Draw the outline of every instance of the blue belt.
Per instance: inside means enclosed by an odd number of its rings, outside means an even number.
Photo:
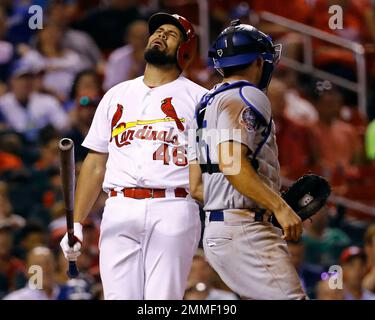
[[[224,212],[221,210],[217,210],[219,211],[211,211],[209,216],[209,220],[210,222],[213,221],[224,221]]]
[[[215,211],[210,211],[209,218],[209,222],[216,221],[224,221],[224,212],[221,210],[213,210]],[[255,212],[255,215],[254,220],[257,221],[263,221],[263,212],[259,211]]]

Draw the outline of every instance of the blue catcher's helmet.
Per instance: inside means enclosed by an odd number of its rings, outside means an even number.
[[[265,90],[267,87],[270,81],[274,67],[279,61],[281,54],[281,44],[274,45],[270,36],[265,34],[254,27],[246,24],[240,24],[240,20],[235,20],[231,22],[230,26],[221,32],[210,51],[209,56],[212,60],[214,68],[218,70],[223,75],[222,68],[238,66],[251,63],[259,57],[263,59],[264,63],[262,75],[261,79],[257,86],[260,90]]]

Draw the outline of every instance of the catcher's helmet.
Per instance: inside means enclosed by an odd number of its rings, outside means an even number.
[[[260,82],[256,85],[259,89],[264,90],[266,89],[270,81],[274,67],[279,61],[281,54],[281,44],[274,45],[270,36],[265,34],[254,27],[246,24],[240,24],[240,20],[235,20],[231,22],[230,26],[222,31],[216,40],[209,52],[209,57],[212,58],[214,68],[216,69],[223,75],[222,68],[237,66],[251,63],[259,57],[263,59],[264,63],[262,76]]]
[[[166,13],[156,13],[150,17],[148,22],[149,28],[149,34],[151,35],[155,32],[157,28],[164,24],[171,24],[177,27],[182,33],[184,37],[184,41],[180,44],[177,50],[177,60],[179,68],[183,71],[191,63],[194,57],[195,53],[197,49],[197,36],[191,23],[185,18],[179,15],[175,14],[171,15]]]

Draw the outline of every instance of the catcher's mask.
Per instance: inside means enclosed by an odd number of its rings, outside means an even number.
[[[182,32],[184,39],[180,44],[177,50],[177,61],[179,69],[182,71],[187,68],[192,61],[196,52],[198,43],[197,36],[191,23],[185,18],[179,15],[175,14],[171,15],[166,13],[156,13],[150,17],[148,22],[149,28],[149,34],[151,35],[155,32],[157,28],[164,24],[171,24],[175,26]]]
[[[260,90],[266,90],[271,79],[274,67],[277,64],[281,57],[282,45],[278,44],[274,45],[270,36],[260,31],[251,25],[241,24],[239,20],[233,20],[230,25],[220,33],[209,52],[210,61],[222,76],[223,74],[222,68],[248,64],[254,61],[260,56],[264,62],[261,79],[257,85]]]

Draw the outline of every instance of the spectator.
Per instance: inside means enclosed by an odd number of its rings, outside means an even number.
[[[161,11],[168,12],[174,12],[184,17],[194,25],[198,25],[200,21],[199,20],[199,15],[197,14],[200,8],[197,1],[185,0],[159,0],[159,4]],[[216,5],[209,4],[210,17],[215,6],[216,8],[222,0],[214,0]],[[228,0],[225,2],[230,2],[233,6],[233,2],[238,2],[239,0]],[[214,35],[217,36],[218,32]],[[227,11],[226,14],[227,16]]]
[[[373,46],[375,43],[375,2],[373,1],[369,1],[370,3],[370,7],[366,10],[364,11],[366,27],[370,35],[372,44]],[[366,62],[366,67],[367,65],[373,78],[375,75],[375,63],[373,58],[374,56],[374,52],[372,52],[372,55],[368,57],[367,61]]]
[[[69,20],[71,21],[75,21],[84,18],[91,11],[95,8],[99,6],[103,5],[103,0],[77,0],[75,1],[68,1]]]
[[[364,247],[367,259],[367,269],[368,271],[363,281],[363,287],[368,290],[375,294],[375,224],[371,224],[367,229],[364,238],[364,243],[365,247]]]
[[[340,260],[343,270],[344,296],[344,300],[375,300],[375,295],[363,287],[362,284],[365,275],[366,269],[366,258],[365,254],[361,248],[352,246],[354,247],[349,247],[344,250],[341,255]]]
[[[58,248],[57,246],[54,246],[55,260],[56,261],[55,278],[56,282],[61,286],[65,285],[65,284],[69,279],[67,275],[68,265],[68,263],[63,254]],[[66,228],[66,223],[65,225],[65,230]],[[58,244],[57,241],[56,244]]]
[[[68,9],[70,5],[66,1],[60,0],[54,0],[49,2],[46,12],[46,22],[58,25],[64,31],[62,43],[64,48],[69,49],[79,54],[82,66],[89,68],[94,68],[103,63],[101,53],[94,41],[87,33],[77,30],[75,30],[69,27],[70,19],[70,12]]]
[[[202,250],[198,249],[198,253],[193,257],[193,261],[190,273],[188,277],[188,283],[184,298],[186,300],[234,300],[238,299],[236,295],[230,292],[214,288],[213,285],[214,272],[205,259],[204,255]]]
[[[93,280],[90,278],[81,276],[80,274],[79,278],[70,279],[62,286],[61,291],[59,296],[59,300],[94,300],[93,284]]]
[[[69,99],[73,101],[78,97],[82,96],[83,94],[88,91],[93,92],[98,95],[103,93],[101,81],[100,77],[96,71],[92,69],[84,69],[77,74],[74,80],[72,88]]]
[[[66,231],[66,218],[65,205],[63,201],[57,201],[53,206],[51,210],[52,220],[50,224],[48,225],[49,235],[49,239],[50,247],[54,248],[58,247],[59,243],[64,235]]]
[[[23,169],[23,162],[20,156],[22,152],[23,146],[21,140],[19,136],[13,132],[3,131],[0,136],[0,174],[2,174],[9,171]]]
[[[3,226],[5,227],[0,227],[0,300],[6,294],[11,291],[17,289],[17,277],[24,272],[24,266],[21,260],[18,259],[12,255],[13,237],[12,228]]]
[[[103,92],[102,92],[100,80],[98,74],[92,69],[86,69],[79,72],[76,76],[74,80],[70,94],[69,101],[66,105],[66,110],[69,111],[74,108],[81,97],[88,95],[92,97],[101,97]]]
[[[46,235],[43,226],[37,223],[29,222],[17,233],[17,244],[14,249],[16,255],[22,260],[26,260],[27,253],[31,251],[34,248],[40,246],[45,246],[47,243]]]
[[[5,13],[2,7],[0,7],[0,96],[5,93],[6,87],[6,83],[10,74],[10,66],[12,61],[14,57],[14,48],[12,44],[5,39],[6,32],[7,28],[7,18]]]
[[[282,175],[295,179],[305,172],[308,167],[312,165],[310,139],[306,128],[290,120],[286,115],[286,100],[287,88],[285,84],[278,79],[274,78],[269,85],[267,94],[270,100],[272,106],[273,118],[275,122],[280,165]]]
[[[5,227],[10,227],[14,230],[24,227],[26,223],[25,219],[20,216],[13,213],[13,209],[10,201],[8,197],[8,190],[6,182],[0,181],[0,228]]]
[[[95,114],[95,112],[100,100],[100,96],[96,92],[92,91],[82,92],[81,90],[81,95],[76,98],[75,105],[71,112],[73,120],[72,119],[73,124],[71,129],[65,133],[65,137],[71,138],[74,142],[75,156],[76,161],[83,161],[87,154],[88,150],[81,145],[84,139],[87,134]]]
[[[58,132],[51,126],[47,126],[41,130],[39,136],[40,154],[38,159],[34,166],[38,170],[45,170],[54,167],[59,167],[59,155],[57,146],[58,146],[60,140],[60,136]]]
[[[4,300],[57,300],[60,293],[61,288],[56,284],[54,278],[54,274],[55,264],[52,252],[46,247],[35,247],[28,253],[27,258],[27,271],[32,266],[40,266],[43,271],[42,274],[42,289],[37,290],[29,284],[28,282],[24,288],[17,290],[4,297]],[[35,281],[31,282],[36,286]]]
[[[319,300],[344,300],[344,296],[343,291],[342,289],[334,288],[335,289],[330,288],[329,284],[329,280],[322,280],[317,283],[316,290],[316,299]]]
[[[313,14],[312,9],[312,5],[313,1],[295,0],[291,0],[286,3],[276,0],[270,0],[266,1],[258,0],[251,0],[251,8],[258,13],[269,12],[300,23],[309,24]],[[283,55],[296,60],[301,60],[302,54],[302,47],[304,40],[300,33],[294,32],[286,26],[281,26],[281,25],[263,20],[258,15],[257,19],[253,18],[254,22],[258,22],[257,27],[267,34],[270,34],[279,43],[283,43]]]
[[[368,32],[370,33],[372,40],[373,43],[375,43],[375,4],[372,0],[370,3],[369,10],[367,10],[364,12],[365,16],[366,25],[368,28]]]
[[[319,113],[319,117],[320,121],[311,129],[312,135],[312,140],[314,148],[315,158],[319,160],[319,164],[326,176],[334,175],[337,171],[347,176],[351,176],[356,174],[357,170],[354,164],[360,156],[362,151],[362,147],[360,138],[354,126],[340,119],[340,112],[343,105],[342,96],[337,90],[333,89],[328,91],[322,91],[316,102],[316,107]]]
[[[55,214],[60,210],[60,202],[63,201],[62,189],[60,171],[59,166],[51,166],[42,171],[45,174],[41,176],[41,179],[47,180],[44,186],[44,192],[42,198],[43,205],[46,209],[50,210],[51,216],[50,218],[53,219]],[[53,149],[57,149],[55,144],[54,148],[52,147],[51,153],[56,152]]]
[[[79,121],[82,119],[79,119],[79,106],[83,106],[85,105],[89,106],[93,104],[93,103],[97,105],[99,101],[103,94],[101,86],[101,82],[98,75],[94,70],[90,69],[85,69],[77,74],[73,83],[72,89],[70,93],[70,99],[65,105],[65,110],[69,111],[69,116],[73,127],[80,126]],[[80,146],[81,142],[80,141],[79,145],[75,145],[75,148],[81,149],[84,148]],[[87,152],[82,150],[80,151]]]
[[[52,96],[38,93],[33,90],[33,71],[30,65],[19,63],[15,67],[12,73],[11,84],[11,91],[0,97],[0,112],[2,113],[9,128],[26,135],[31,140],[36,141],[38,130],[49,124],[53,125],[58,131],[68,127],[68,117],[57,100]]]
[[[148,24],[143,20],[138,20],[130,24],[126,32],[126,45],[114,51],[109,57],[105,70],[105,75],[103,87],[105,91],[109,90],[113,86],[121,82],[135,78],[142,75],[145,67],[144,52],[147,43],[148,35]]]
[[[311,222],[308,221],[304,223],[304,233],[302,237],[305,247],[305,258],[306,262],[325,267],[328,267],[337,263],[339,257],[342,250],[350,244],[350,239],[340,228],[332,228],[328,226],[329,219],[328,214],[328,208],[324,207],[313,217]]]
[[[75,74],[83,68],[85,67],[80,60],[80,56],[72,50],[64,49],[63,44],[63,39],[64,31],[60,26],[53,24],[48,24],[36,34],[36,38],[35,49],[26,50],[23,54],[22,61],[31,65],[38,70],[44,70],[43,82],[44,88],[58,97],[63,102],[68,97]]]
[[[132,22],[141,18],[139,11],[136,5],[138,1],[134,0],[110,0],[108,6],[103,6],[90,11],[85,18],[80,21],[76,21],[73,25],[73,27],[86,32],[91,36],[102,51],[106,54],[117,48],[121,47],[123,44],[123,35],[126,29]]]
[[[292,0],[287,3],[284,3],[277,0],[261,1],[263,0],[251,0],[251,8],[259,13],[264,11],[273,13],[298,22],[308,24],[311,17],[311,6],[310,1]],[[270,33],[278,36],[287,32],[291,30],[288,28],[269,23],[262,24],[262,29],[266,33]]]
[[[345,39],[361,43],[368,41],[370,37],[370,30],[366,30],[365,18],[365,12],[370,9],[370,1],[346,0],[316,0],[313,8],[315,13],[311,20],[312,26],[333,34],[335,34]],[[328,10],[331,5],[338,5],[342,8],[344,21],[343,28],[331,28],[329,22],[332,15]]]
[[[292,121],[293,121],[301,126],[305,126],[309,127],[314,125],[318,122],[319,118],[319,114],[311,103],[307,100],[302,97],[301,96],[296,88],[289,88],[285,93],[286,108],[285,112],[287,117]]]
[[[365,12],[369,10],[369,2],[365,1],[351,0],[316,0],[314,4],[313,13],[310,26],[317,28],[345,39],[360,43],[367,43],[371,42],[370,28],[365,23]],[[339,47],[320,40],[315,40],[313,43],[314,60],[315,64],[327,71],[354,81],[356,81],[355,69],[356,65],[356,59],[353,53],[345,48]],[[339,5],[343,13],[343,24],[341,28],[331,28],[329,22],[332,16],[328,9],[332,5]]]
[[[304,244],[302,240],[296,242],[292,241],[288,241],[288,249],[290,253],[292,262],[296,269],[301,281],[303,287],[305,291],[310,298],[315,298],[315,289],[317,282],[321,279],[321,275],[324,269],[320,266],[311,264],[304,261],[305,255],[305,251]]]
[[[12,204],[15,213],[27,219],[38,214],[37,210],[41,201],[41,196],[38,184],[37,184],[31,171],[25,168],[24,169],[11,171],[4,175],[6,179],[8,185],[9,191],[9,198]]]
[[[6,13],[8,18],[7,25],[7,32],[6,37],[12,44],[17,45],[25,43],[28,43],[30,39],[35,32],[35,28],[30,28],[29,24],[29,20],[31,16],[28,11],[30,6],[30,1],[14,1],[4,0],[0,2]],[[42,4],[42,1],[39,1],[39,4]]]
[[[282,82],[286,86],[284,96],[286,106],[285,110],[285,114],[288,119],[302,126],[310,127],[314,125],[319,119],[319,115],[316,109],[312,103],[304,98],[304,86],[303,88],[304,81],[303,77],[299,77],[295,71],[290,69],[283,69],[275,70],[279,76],[278,80]],[[271,82],[272,83],[276,78],[274,77]],[[309,88],[311,86],[309,83]]]

